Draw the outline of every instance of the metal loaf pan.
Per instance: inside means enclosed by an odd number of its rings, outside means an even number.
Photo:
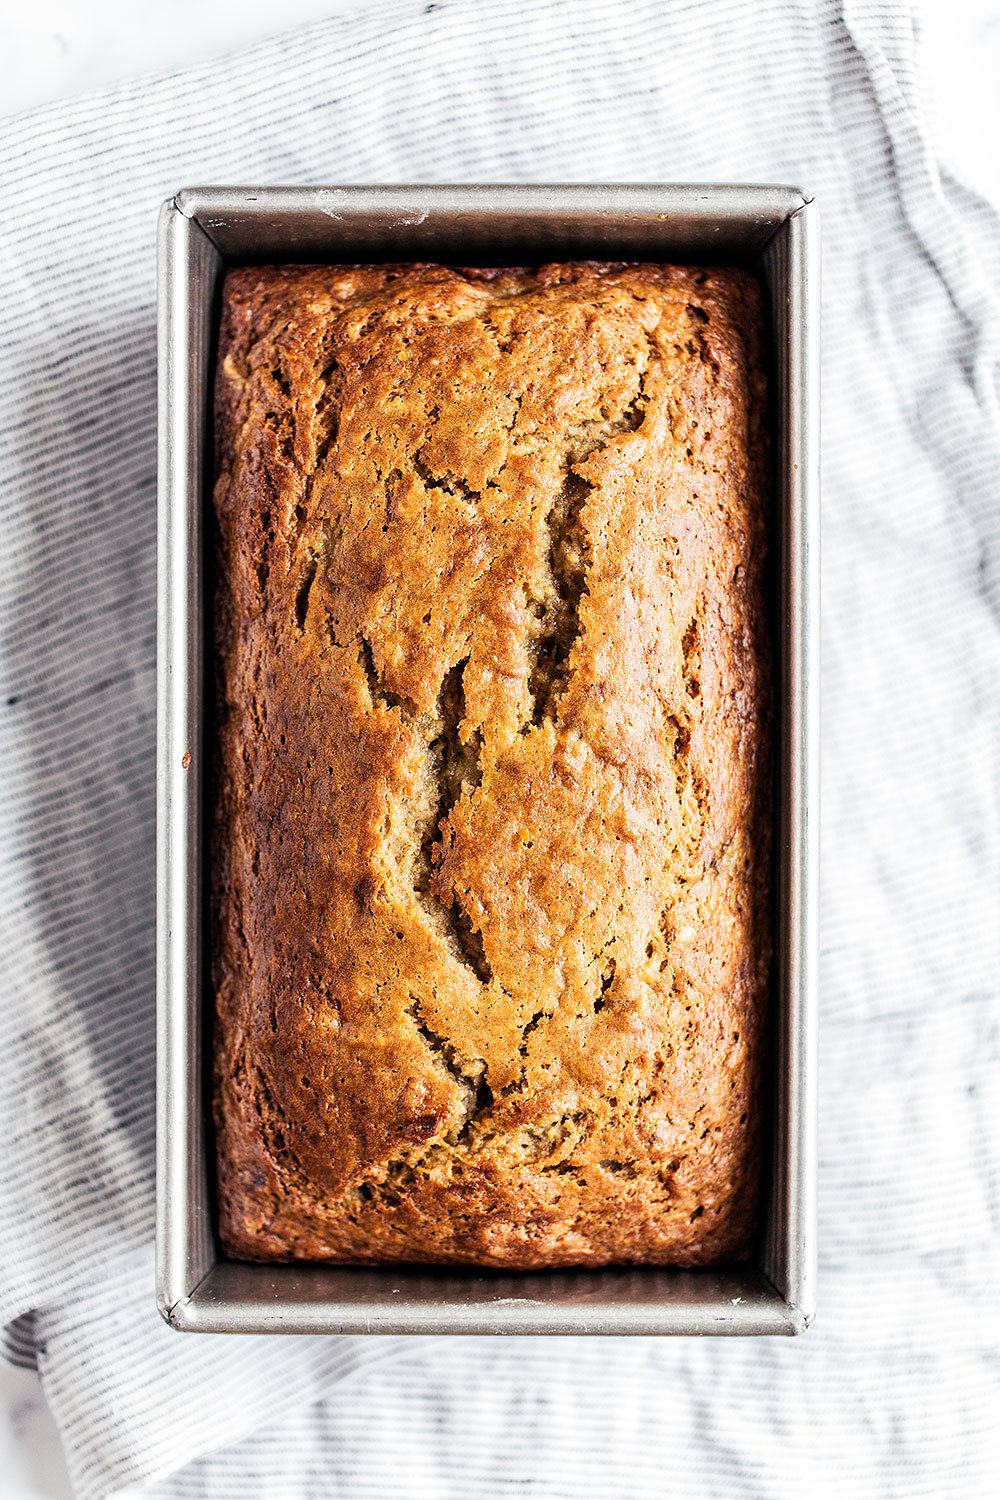
[[[163,205],[159,224],[158,1037],[157,1301],[164,1318],[176,1329],[226,1332],[724,1334],[795,1334],[806,1327],[814,1310],[818,715],[818,229],[815,204],[797,189],[777,186],[590,186],[215,188],[182,191]],[[226,265],[244,262],[445,260],[461,264],[537,263],[565,257],[744,263],[758,270],[768,290],[776,451],[775,612],[779,673],[779,726],[775,1023],[769,1100],[772,1122],[765,1232],[756,1264],[717,1270],[634,1269],[517,1274],[233,1263],[222,1258],[213,1232],[208,1089],[211,998],[205,949],[207,736],[203,709],[206,674],[204,518],[211,501],[213,324],[220,278]]]

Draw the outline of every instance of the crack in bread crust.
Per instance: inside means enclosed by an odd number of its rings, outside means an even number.
[[[442,683],[438,703],[440,729],[426,746],[427,763],[437,790],[433,811],[423,832],[417,866],[416,889],[426,906],[437,901],[443,912],[453,950],[481,984],[490,984],[492,971],[485,953],[482,936],[459,903],[454,892],[443,891],[435,875],[447,835],[450,816],[461,799],[481,783],[482,771],[479,761],[481,735],[478,729],[469,731],[467,740],[462,740],[462,727],[465,720],[465,704],[462,682],[466,661],[461,661],[447,673]]]

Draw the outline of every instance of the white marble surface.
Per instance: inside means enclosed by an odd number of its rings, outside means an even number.
[[[46,1405],[39,1380],[34,1373],[0,1364],[0,1500],[70,1500],[72,1493],[62,1456],[58,1432]]]
[[[31,0],[0,0],[0,116],[100,88],[131,75],[175,69],[246,46],[284,29],[353,7],[361,0],[283,0],[279,8],[270,0],[144,0]],[[939,156],[964,180],[1000,206],[1000,90],[1000,0],[921,0],[920,11],[927,40],[924,65],[934,101]],[[0,1500],[69,1500],[72,1495],[56,1429],[35,1374],[0,1365]]]

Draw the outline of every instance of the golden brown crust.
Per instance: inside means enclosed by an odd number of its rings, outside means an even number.
[[[217,384],[219,794],[214,840],[217,1122],[221,1234],[229,1254],[251,1259],[458,1261],[516,1267],[633,1262],[700,1264],[747,1254],[757,1215],[760,1052],[768,966],[768,674],[763,615],[764,495],[760,289],[745,272],[653,266],[578,264],[481,273],[435,267],[243,268],[226,275]]]

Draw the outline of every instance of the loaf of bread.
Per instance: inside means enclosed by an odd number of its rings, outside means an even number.
[[[213,845],[216,1110],[220,1236],[234,1258],[462,1263],[511,1268],[618,1263],[703,1264],[746,1257],[756,1235],[761,1130],[760,1068],[769,971],[770,671],[765,622],[765,439],[761,296],[749,273],[652,265],[578,263],[491,271],[433,266],[239,268],[225,276],[217,374],[217,747]]]

